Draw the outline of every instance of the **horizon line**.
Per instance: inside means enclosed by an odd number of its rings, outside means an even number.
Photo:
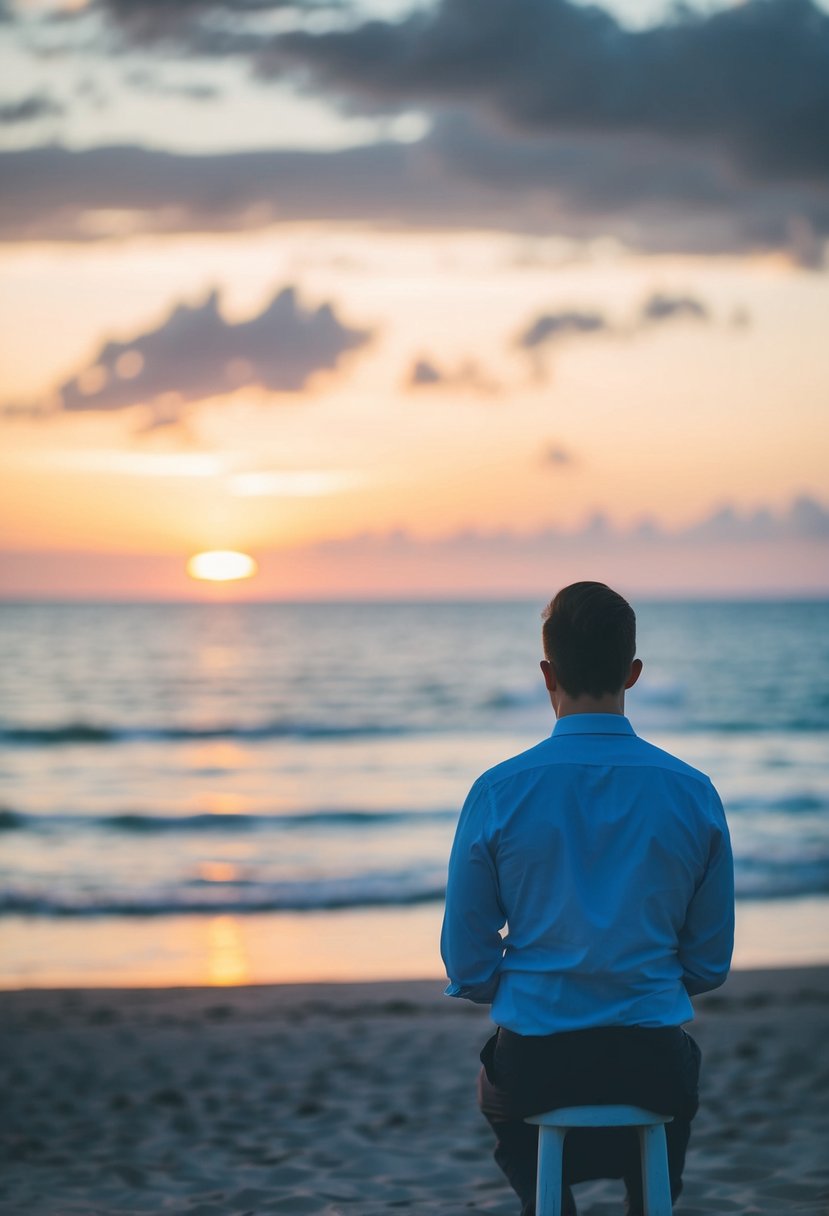
[[[231,606],[278,607],[282,606],[401,605],[525,604],[537,601],[539,597],[531,592],[500,594],[496,592],[466,593],[399,594],[379,594],[343,596],[239,597],[206,598],[186,597],[168,597],[148,598],[99,596],[5,596],[0,593],[0,607],[60,606],[65,607],[162,607],[187,606],[224,607]],[[663,594],[628,592],[629,596],[640,603],[659,604],[692,604],[696,603],[755,604],[829,603],[829,590],[802,589],[782,594],[778,591],[732,592],[667,593]]]

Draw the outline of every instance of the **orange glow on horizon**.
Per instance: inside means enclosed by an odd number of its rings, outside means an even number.
[[[259,568],[253,558],[241,552],[226,550],[200,552],[190,558],[187,564],[187,572],[190,577],[197,580],[215,582],[223,582],[247,579],[255,576]]]

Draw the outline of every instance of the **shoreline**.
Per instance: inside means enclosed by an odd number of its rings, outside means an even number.
[[[0,1133],[0,1208],[9,1216],[121,1216],[162,1211],[191,1216],[257,1216],[268,1212],[320,1216],[377,1216],[401,1209],[429,1216],[516,1216],[517,1202],[491,1159],[493,1136],[476,1108],[477,1053],[492,1031],[488,1009],[442,996],[442,981],[413,979],[208,987],[24,989],[0,992],[0,1050],[7,1089]],[[829,1202],[829,1073],[824,1048],[829,1017],[829,966],[734,971],[722,988],[695,1000],[697,1018],[687,1027],[703,1048],[701,1107],[694,1128],[677,1216],[721,1216],[725,1213],[825,1216]],[[575,1188],[580,1216],[616,1216],[621,1209],[621,1183],[608,1181]]]
[[[387,977],[364,979],[327,978],[234,983],[194,984],[189,983],[110,985],[40,985],[0,988],[0,1014],[8,998],[43,997],[108,996],[117,1001],[139,993],[189,994],[214,997],[220,994],[269,994],[294,1000],[310,999],[332,990],[343,995],[394,996],[401,990],[409,992],[413,998],[427,999],[431,996],[442,995],[447,982],[445,978],[413,975],[405,977]],[[764,967],[732,967],[725,984],[719,988],[692,998],[695,1007],[703,1011],[723,997],[744,999],[758,992],[773,989],[776,999],[792,995],[792,990],[814,981],[816,993],[826,989],[826,999],[829,1004],[829,962],[823,963],[780,965]],[[446,998],[444,1002],[458,1007],[481,1010],[485,1008],[460,999]]]
[[[185,914],[161,920],[111,917],[66,919],[10,917],[4,918],[0,990],[87,988],[218,987],[312,982],[387,981],[403,982],[413,975],[442,982],[443,972],[438,950],[443,904],[435,903],[395,907],[346,909],[297,913],[253,913],[237,917],[218,910],[215,916]],[[740,971],[796,966],[829,965],[829,944],[825,928],[829,920],[829,896],[770,901],[738,901],[734,967]]]

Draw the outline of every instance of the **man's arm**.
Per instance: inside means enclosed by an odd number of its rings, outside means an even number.
[[[441,939],[441,953],[450,982],[445,995],[463,997],[478,1003],[491,1003],[498,986],[498,972],[503,953],[503,944],[499,932],[507,920],[499,900],[496,870],[489,848],[486,833],[490,812],[490,794],[486,782],[481,777],[471,789],[461,813],[450,858],[445,911]]]
[[[730,967],[734,934],[734,882],[732,853],[728,829],[721,802],[712,786],[712,835],[707,868],[688,908],[684,926],[679,935],[679,960],[683,968],[683,983],[689,994],[693,995],[717,988],[725,981]]]

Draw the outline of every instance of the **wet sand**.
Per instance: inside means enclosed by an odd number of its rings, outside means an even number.
[[[516,1216],[518,1204],[491,1158],[492,1136],[475,1105],[476,1054],[491,1031],[487,1010],[442,997],[438,982],[416,981],[197,989],[21,991],[0,993],[0,1070],[4,1077],[0,1133],[0,1210],[4,1215],[186,1213],[191,1216],[274,1213],[362,1216],[398,1212],[455,1216],[476,1212]],[[721,1216],[726,1213],[829,1214],[829,967],[735,973],[723,990],[698,999],[692,1031],[703,1049],[702,1105],[694,1127],[678,1216]],[[605,1181],[576,1188],[580,1216],[615,1216],[622,1211],[622,1183]]]

